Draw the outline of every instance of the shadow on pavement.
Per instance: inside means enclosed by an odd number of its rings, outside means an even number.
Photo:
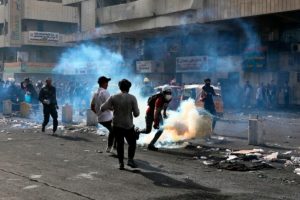
[[[55,137],[70,141],[77,141],[92,142],[90,140],[85,138],[79,137],[67,136],[57,135],[53,135],[53,137]]]

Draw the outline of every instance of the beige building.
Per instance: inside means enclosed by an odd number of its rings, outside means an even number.
[[[291,88],[291,103],[300,105],[300,0],[135,0],[131,1],[121,0],[62,0],[65,6],[77,7],[81,12],[81,32],[64,37],[64,42],[93,41],[119,52],[123,55],[129,66],[134,68],[137,72],[157,81],[166,82],[176,77],[178,82],[183,83],[202,82],[204,77],[212,77],[214,82],[221,82],[225,89],[232,90],[231,86],[239,84],[242,86],[246,80],[250,81],[255,89],[257,83],[263,82],[266,84],[273,80],[280,86],[287,80]]]
[[[67,34],[71,34],[78,31],[79,25],[79,10],[76,8],[63,6],[62,1],[56,0],[38,0],[2,0],[0,3],[0,64],[4,79],[15,76],[16,78],[26,76],[32,73],[42,74],[51,72],[60,55],[66,47],[70,46],[70,44],[63,41]]]
[[[34,70],[41,71],[55,62],[64,48],[75,43],[89,41],[106,47],[122,54],[128,67],[132,67],[135,71],[157,82],[164,83],[169,81],[175,77],[179,83],[185,83],[202,82],[204,77],[211,77],[215,83],[221,81],[224,91],[233,89],[230,87],[238,82],[241,87],[247,79],[254,87],[261,82],[268,83],[274,79],[279,85],[288,80],[291,88],[291,103],[300,105],[300,0],[64,0],[58,1],[18,0],[3,0],[0,6],[0,57],[4,72]]]

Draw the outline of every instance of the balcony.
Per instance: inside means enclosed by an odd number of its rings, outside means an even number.
[[[79,13],[77,8],[73,7],[64,6],[62,5],[64,4],[60,3],[41,1],[31,0],[28,0],[24,1],[24,14],[23,18],[26,19],[40,20],[51,21],[59,22],[72,23],[78,23],[79,21]]]
[[[186,1],[178,0],[162,0],[158,1],[148,0],[139,0],[133,2],[117,5],[105,7],[97,9],[97,17],[101,24],[107,24],[116,22],[121,21],[129,20],[146,18],[158,16],[165,15],[173,13],[185,11],[194,10],[202,8],[203,4],[203,0],[184,0]]]
[[[53,67],[56,65],[53,63],[49,63],[31,62],[23,62],[25,63],[17,62],[8,62],[4,63],[4,72],[7,73],[25,73],[23,72],[30,73],[52,73]]]
[[[79,3],[85,0],[63,0],[62,3],[64,5],[70,5]]]
[[[52,32],[44,32],[30,31],[28,32],[23,32],[22,35],[22,44],[24,45],[28,45],[47,46],[70,46],[70,44],[65,43],[64,44],[63,39],[65,36],[66,35]]]

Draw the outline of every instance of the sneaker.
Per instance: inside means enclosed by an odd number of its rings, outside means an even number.
[[[138,167],[136,163],[133,161],[135,160],[129,159],[127,163],[127,165],[131,167],[132,168],[137,168]]]
[[[112,151],[112,147],[107,147],[106,149],[106,153],[110,153]]]
[[[148,150],[153,151],[158,151],[158,147],[157,149],[154,145],[149,144],[148,146]]]
[[[121,170],[125,170],[124,163],[120,163],[119,166],[120,171]]]

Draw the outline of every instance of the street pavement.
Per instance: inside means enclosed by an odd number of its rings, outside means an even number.
[[[300,199],[299,187],[300,183],[300,177],[291,171],[282,168],[247,172],[242,172],[222,170],[204,165],[200,160],[193,158],[197,150],[188,148],[174,149],[162,149],[158,152],[147,151],[144,147],[138,147],[136,154],[136,162],[140,168],[134,169],[127,166],[125,171],[118,170],[118,162],[115,153],[105,153],[106,143],[106,137],[97,135],[87,132],[83,133],[71,131],[66,131],[61,135],[57,137],[52,136],[48,133],[41,133],[38,128],[9,128],[5,122],[0,125],[2,131],[0,135],[0,200],[33,200],[37,199],[64,200],[82,200],[86,199],[93,200],[120,200],[143,199],[163,200],[172,199],[237,199]],[[248,146],[245,138],[228,137],[222,144],[209,144],[213,146],[223,146],[227,148],[242,148],[251,149],[256,147]],[[217,126],[217,133],[224,129],[224,133],[230,133],[230,126],[234,128],[233,124],[229,125],[221,121]],[[203,141],[194,140],[190,142],[200,146],[205,145]],[[288,147],[288,143],[279,143]],[[295,141],[293,148],[298,145]]]
[[[247,115],[226,115],[223,121],[219,121],[214,134],[225,137],[218,143],[211,143],[196,139],[189,142],[196,148],[162,149],[158,152],[147,151],[146,147],[138,147],[136,154],[136,161],[139,167],[135,170],[127,166],[125,171],[118,170],[118,164],[116,153],[105,153],[107,137],[94,134],[89,130],[76,127],[59,131],[60,135],[56,137],[50,135],[50,129],[45,133],[40,133],[40,127],[27,123],[28,126],[23,126],[18,120],[10,119],[10,123],[4,120],[0,120],[0,200],[33,200],[37,199],[64,200],[97,200],[123,200],[140,199],[161,200],[174,199],[178,200],[185,199],[233,199],[238,200],[249,199],[300,199],[299,187],[300,183],[300,176],[293,173],[293,169],[287,169],[280,167],[273,169],[243,172],[223,170],[205,165],[202,160],[195,159],[198,147],[208,146],[212,148],[246,149],[261,148],[270,151],[284,151],[292,150],[300,154],[299,142],[299,117],[292,115],[273,114],[269,113],[263,116],[267,119],[266,131],[268,146],[262,147],[249,146],[247,142]],[[244,120],[230,121],[231,118]]]

